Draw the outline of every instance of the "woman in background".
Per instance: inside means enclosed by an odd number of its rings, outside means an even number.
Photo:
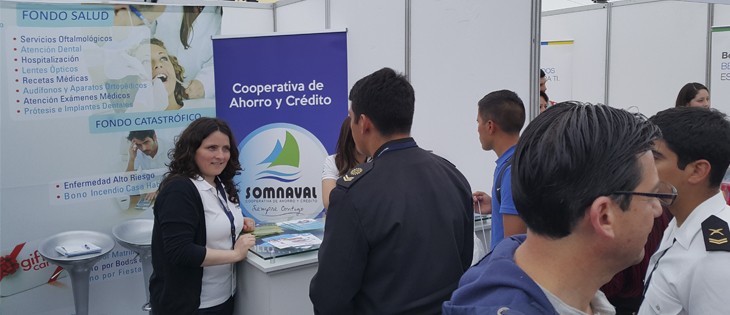
[[[325,159],[322,180],[322,186],[324,209],[328,208],[329,204],[329,195],[336,185],[337,179],[345,174],[357,165],[366,161],[366,157],[356,150],[350,126],[350,118],[348,115],[342,123],[336,147],[335,154],[329,156]]]
[[[154,206],[154,222],[152,240],[152,261],[154,270],[150,280],[150,301],[154,314],[232,314],[236,284],[235,263],[245,259],[247,252],[256,242],[252,234],[239,234],[242,230],[247,232],[254,230],[254,220],[243,217],[239,206],[238,190],[232,179],[242,169],[238,160],[239,153],[229,126],[222,120],[204,117],[193,121],[181,134],[173,150],[168,172],[160,185],[160,191]]]
[[[539,104],[539,112],[541,113],[545,111],[550,103],[549,104],[549,99],[547,95],[544,91],[541,91],[540,93]]]
[[[702,84],[694,82],[688,83],[682,87],[678,94],[675,105],[675,107],[682,107],[686,106],[695,107],[701,107],[710,108],[710,96],[708,88]]]

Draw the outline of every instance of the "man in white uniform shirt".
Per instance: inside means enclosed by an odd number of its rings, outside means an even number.
[[[676,187],[678,194],[676,201],[668,207],[674,217],[665,231],[661,244],[651,258],[645,279],[644,300],[639,311],[640,315],[655,314],[730,314],[730,249],[728,223],[730,219],[730,211],[719,189],[723,177],[730,163],[730,124],[726,115],[714,109],[682,107],[672,108],[661,112],[649,119],[662,130],[663,139],[655,142],[654,154],[655,162],[660,179]]]

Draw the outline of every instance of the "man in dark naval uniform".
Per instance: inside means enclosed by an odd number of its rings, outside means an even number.
[[[330,196],[330,206],[327,212],[324,239],[319,251],[319,268],[310,285],[310,296],[316,314],[440,314],[442,304],[457,286],[460,277],[471,264],[473,245],[473,212],[470,187],[466,179],[450,162],[417,146],[410,134],[414,110],[414,91],[407,79],[387,67],[360,79],[353,87],[349,97],[352,134],[359,152],[372,157],[372,161],[357,166],[340,179]]]

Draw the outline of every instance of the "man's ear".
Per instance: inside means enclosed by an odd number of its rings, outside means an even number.
[[[487,120],[485,124],[486,124],[487,130],[490,135],[495,133],[498,127],[496,123],[493,120],[489,119],[491,120]]]
[[[704,182],[709,182],[709,178],[711,170],[711,165],[708,161],[704,159],[700,159],[690,163],[686,166],[684,171],[687,172],[688,176],[687,181],[692,184],[698,184]]]
[[[615,238],[615,225],[617,221],[615,210],[620,210],[617,205],[610,197],[604,196],[600,196],[593,201],[586,213],[587,218],[594,233],[598,235],[601,238]]]
[[[373,130],[373,124],[369,117],[364,114],[360,114],[360,123],[359,123],[361,130],[361,134],[365,134]]]

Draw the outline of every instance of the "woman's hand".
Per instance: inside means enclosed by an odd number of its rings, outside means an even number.
[[[206,255],[201,267],[204,267],[218,265],[236,263],[246,259],[248,250],[255,245],[255,237],[251,234],[241,234],[237,239],[232,250],[227,250],[206,248]]]
[[[202,98],[205,96],[205,92],[203,84],[198,80],[192,80],[189,85],[185,90],[186,94],[188,95],[188,99],[195,99]]]
[[[237,239],[233,249],[240,257],[239,261],[245,259],[247,254],[248,250],[255,245],[255,237],[251,234],[242,234]]]
[[[255,222],[252,218],[244,217],[244,223],[243,232],[251,232],[255,230]]]

